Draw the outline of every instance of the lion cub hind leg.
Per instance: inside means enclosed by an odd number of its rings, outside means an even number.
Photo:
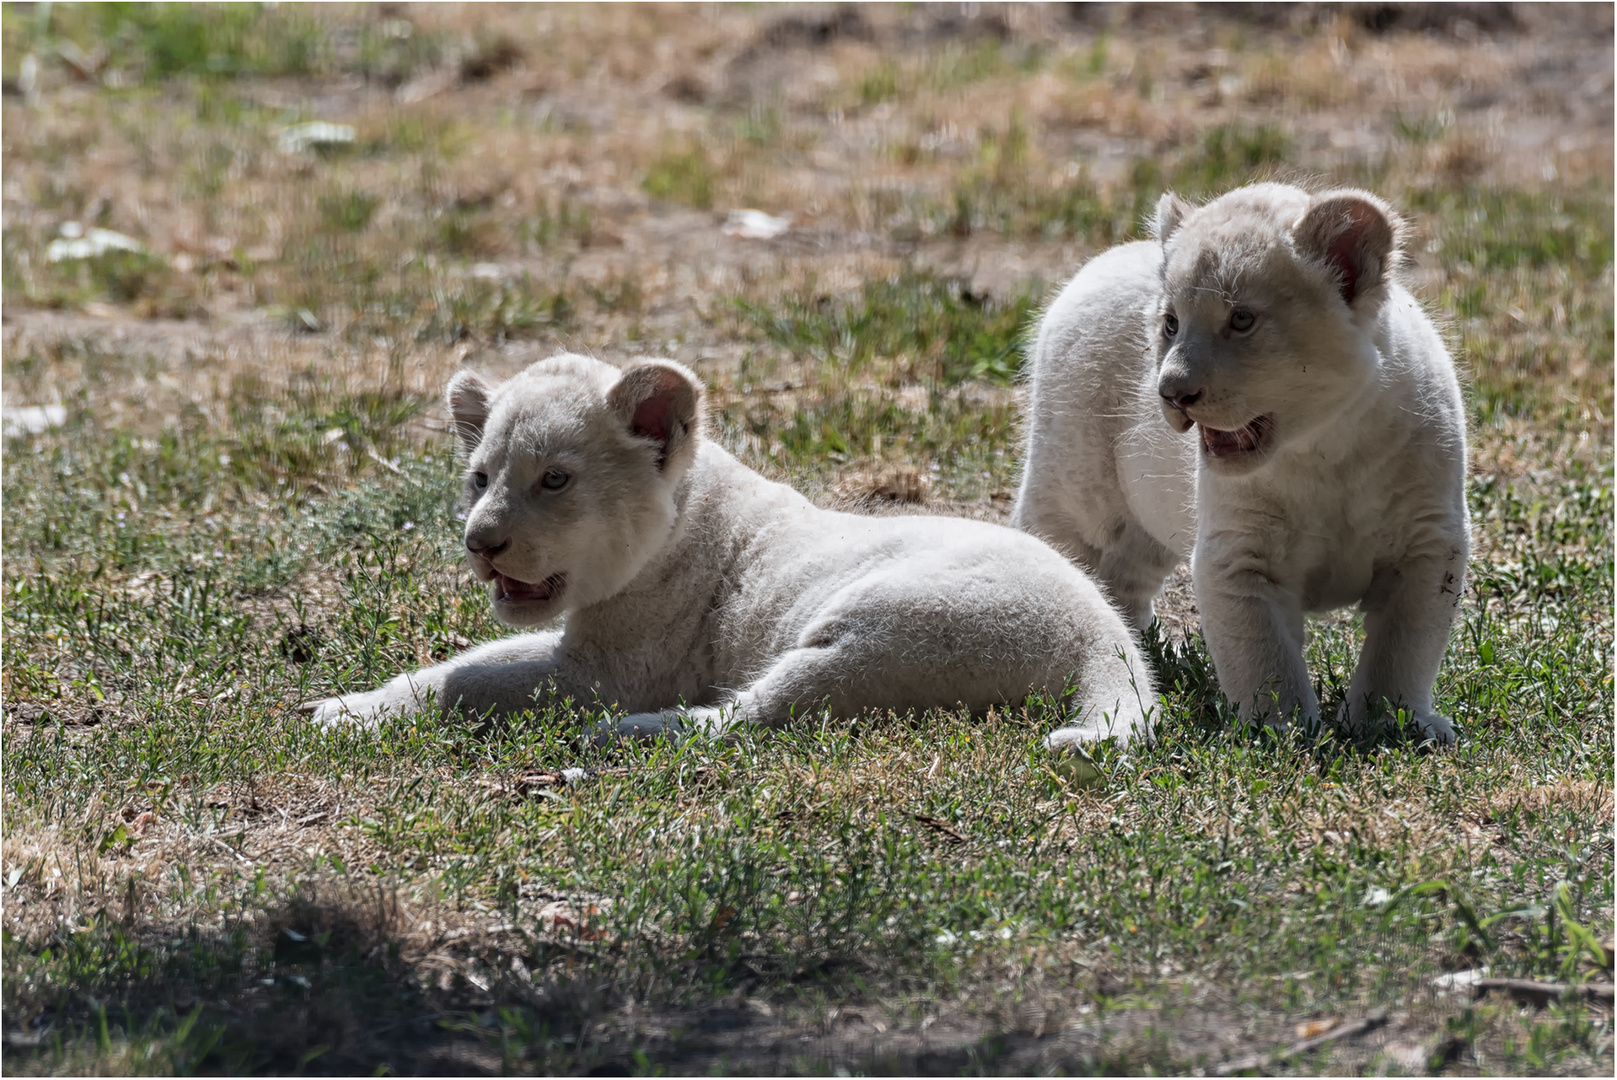
[[[1162,593],[1165,581],[1182,560],[1179,554],[1168,549],[1136,521],[1130,520],[1119,525],[1112,539],[1093,561],[1083,560],[1133,630],[1142,633],[1155,619],[1153,603]]]
[[[1132,628],[1141,632],[1154,618],[1152,603],[1182,558],[1162,545],[1132,514],[1117,491],[1111,497],[1091,498],[1068,490],[1040,488],[1030,470],[1013,513],[1012,526],[1045,540],[1075,563],[1089,571]],[[1111,469],[1111,461],[1096,462],[1094,467]]]
[[[1071,704],[1067,722],[1046,737],[1045,746],[1059,754],[1084,756],[1084,749],[1111,740],[1124,751],[1137,739],[1149,741],[1154,738],[1152,723],[1157,701],[1149,667],[1132,637],[1124,637],[1121,643],[1113,645],[1109,654],[1094,649],[1087,658]]]
[[[1452,622],[1456,616],[1465,566],[1465,551],[1457,545],[1447,556],[1414,561],[1379,573],[1364,604],[1366,640],[1344,706],[1344,719],[1349,730],[1360,733],[1367,728],[1374,711],[1382,707],[1407,709],[1424,737],[1444,746],[1457,738],[1451,721],[1433,708],[1430,693],[1445,653]]]
[[[598,728],[596,739],[725,737],[744,724],[777,729],[821,708],[844,718],[873,710],[917,710],[958,706],[976,711],[1021,700],[1030,692],[1060,693],[1069,672],[1058,672],[1052,663],[1023,664],[1006,641],[929,640],[924,632],[908,638],[842,633],[827,643],[795,648],[780,656],[761,677],[724,704],[635,714]],[[1069,660],[1081,674],[1072,722],[1045,739],[1048,747],[1062,752],[1114,738],[1123,747],[1138,737],[1149,736],[1149,713],[1154,694],[1148,669],[1116,615],[1108,611],[1115,632],[1090,641]],[[1095,607],[1104,610],[1097,594]]]

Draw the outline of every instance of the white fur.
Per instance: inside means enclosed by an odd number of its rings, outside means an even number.
[[[1204,632],[1225,694],[1246,714],[1278,723],[1295,711],[1317,722],[1320,708],[1303,660],[1303,613],[1360,604],[1367,637],[1347,698],[1345,720],[1356,730],[1387,702],[1408,709],[1424,734],[1442,743],[1454,740],[1452,724],[1432,709],[1432,689],[1462,589],[1470,536],[1465,496],[1465,424],[1457,377],[1441,339],[1412,296],[1396,282],[1398,220],[1376,197],[1352,190],[1310,194],[1276,183],[1238,189],[1198,210],[1166,195],[1158,209],[1157,241],[1126,244],[1096,257],[1075,276],[1044,315],[1032,353],[1027,455],[1013,523],[1056,544],[1092,570],[1137,629],[1146,626],[1165,577],[1188,554]],[[1261,416],[1271,425],[1255,449],[1212,455],[1204,428],[1239,430]]]
[[[565,615],[564,629],[510,637],[477,647],[443,664],[398,677],[377,690],[323,701],[316,721],[367,720],[441,704],[472,714],[511,713],[557,700],[626,711],[619,734],[722,732],[737,720],[775,726],[825,703],[841,715],[868,709],[984,708],[1074,688],[1072,721],[1046,740],[1056,748],[1145,735],[1153,692],[1147,668],[1124,623],[1091,581],[1047,544],[1009,528],[945,517],[870,517],[819,509],[786,485],[768,481],[701,436],[701,386],[689,371],[669,361],[650,361],[623,372],[592,359],[565,354],[536,364],[495,390],[470,373],[455,377],[447,396],[468,454],[467,544],[474,569],[493,586],[496,616],[512,625],[535,625]],[[566,579],[556,596],[509,600],[500,574],[522,583]]]

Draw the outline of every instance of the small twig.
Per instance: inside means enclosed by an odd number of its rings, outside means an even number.
[[[397,465],[381,456],[373,447],[368,445],[366,449],[367,456],[377,463],[388,469],[397,475],[404,475],[402,470]]]
[[[1473,995],[1479,998],[1494,990],[1503,991],[1516,1000],[1543,1006],[1560,1000],[1569,994],[1578,997],[1608,1004],[1613,1003],[1614,988],[1612,983],[1567,983],[1509,978],[1483,978],[1472,985]]]
[[[224,838],[217,836],[212,836],[208,838],[226,851],[245,863],[251,864],[251,860],[246,857],[238,850],[229,845]],[[235,833],[232,837],[240,837],[242,833]]]
[[[488,777],[480,781],[481,786],[497,793],[520,796],[560,789],[591,779],[616,777],[628,775],[631,770],[621,767],[590,769],[574,767],[555,771],[540,771],[521,774],[513,778]]]
[[[969,842],[967,837],[943,820],[920,814],[913,814],[914,820],[930,827],[945,835],[951,843],[962,844]]]
[[[1388,1018],[1387,1010],[1378,1010],[1361,1019],[1339,1025],[1322,1034],[1295,1042],[1284,1048],[1269,1054],[1249,1055],[1221,1065],[1213,1073],[1218,1076],[1228,1076],[1247,1071],[1270,1072],[1273,1065],[1328,1044],[1367,1033],[1385,1024]]]

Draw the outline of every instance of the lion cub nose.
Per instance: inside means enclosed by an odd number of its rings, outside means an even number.
[[[487,538],[469,536],[466,540],[466,547],[473,554],[488,561],[510,547],[510,538],[503,540],[496,544],[489,542]]]
[[[1198,386],[1199,379],[1183,365],[1166,362],[1156,378],[1156,393],[1163,394],[1163,401],[1183,411],[1199,401],[1206,392],[1206,386]]]
[[[1201,400],[1204,394],[1204,388],[1199,388],[1188,391],[1180,384],[1172,383],[1165,380],[1159,387],[1159,393],[1170,405],[1183,411]]]

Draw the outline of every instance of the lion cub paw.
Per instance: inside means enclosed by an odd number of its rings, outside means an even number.
[[[1416,714],[1415,720],[1418,729],[1425,738],[1439,745],[1447,746],[1456,743],[1457,736],[1451,720],[1447,717],[1436,713]]]
[[[310,722],[327,728],[350,725],[373,729],[384,717],[409,712],[421,704],[412,688],[407,685],[399,689],[391,683],[375,690],[306,702],[299,708],[309,714]]]
[[[1044,744],[1051,754],[1051,768],[1059,776],[1078,789],[1093,790],[1106,787],[1107,774],[1092,751],[1098,751],[1107,735],[1084,727],[1068,726],[1053,732],[1045,738]]]
[[[378,711],[363,699],[373,697],[378,691],[310,701],[302,704],[299,709],[307,713],[310,722],[316,725],[329,728],[348,725],[373,726],[380,715]]]
[[[678,712],[670,710],[665,712],[652,712],[631,714],[617,720],[600,721],[588,735],[588,741],[594,746],[608,746],[620,740],[646,740],[664,736],[677,737],[683,731],[682,718]]]

